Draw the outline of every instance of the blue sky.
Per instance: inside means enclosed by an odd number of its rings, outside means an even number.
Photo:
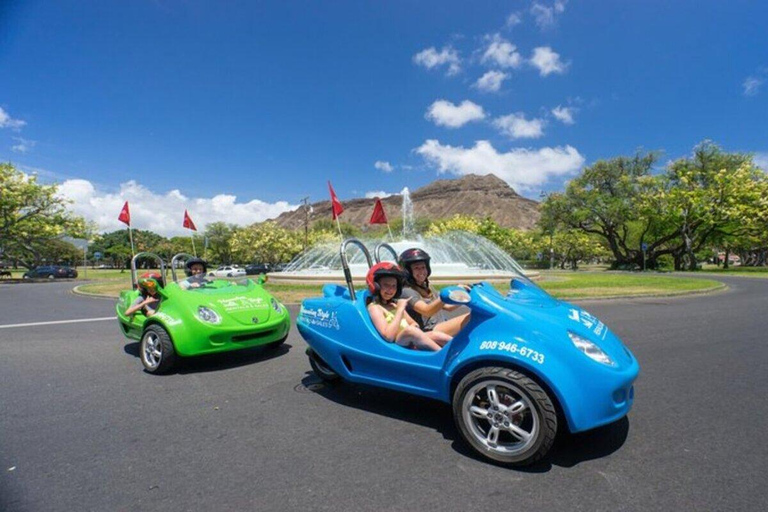
[[[138,219],[166,234],[180,232],[181,208],[188,207],[198,226],[223,219],[242,224],[260,220],[291,207],[308,194],[313,201],[327,198],[326,181],[330,179],[342,200],[375,191],[396,192],[405,186],[415,189],[439,177],[456,177],[469,172],[496,173],[527,197],[538,198],[541,191],[557,190],[585,164],[644,148],[663,151],[662,163],[688,154],[696,143],[710,138],[728,150],[751,151],[768,162],[768,40],[765,36],[768,3],[755,1],[592,1],[424,2],[402,1],[372,2],[56,1],[8,1],[0,3],[0,159],[61,184],[78,212],[113,230],[122,201],[129,198]]]

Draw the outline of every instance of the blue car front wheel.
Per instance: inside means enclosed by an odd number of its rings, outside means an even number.
[[[471,372],[462,379],[453,395],[453,413],[457,426],[463,437],[479,454],[498,462],[510,465],[529,465],[544,457],[553,444],[557,430],[557,415],[551,398],[536,382],[520,372],[500,367],[486,367]]]

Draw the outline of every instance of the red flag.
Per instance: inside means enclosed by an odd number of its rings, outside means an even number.
[[[194,223],[189,215],[187,210],[185,209],[184,215],[183,226],[185,228],[195,231],[197,231],[196,227]]]
[[[331,197],[332,207],[332,216],[333,220],[336,220],[338,216],[342,213],[344,209],[341,203],[338,199],[329,180],[328,184]]]
[[[126,201],[118,217],[118,220],[124,223],[129,226],[130,226],[130,214],[128,201]]]
[[[388,223],[386,215],[382,204],[380,198],[377,197],[375,204],[374,209],[369,222],[371,224],[386,224]]]

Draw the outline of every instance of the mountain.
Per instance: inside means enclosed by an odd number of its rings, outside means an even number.
[[[538,202],[520,196],[504,181],[493,175],[468,175],[458,179],[437,180],[410,193],[415,218],[443,219],[458,214],[468,215],[480,218],[490,217],[502,226],[526,230],[532,229],[539,218]],[[361,227],[368,223],[376,200],[365,198],[342,200],[344,211],[340,217],[342,221]],[[303,228],[305,221],[305,210],[301,207],[295,210],[283,213],[274,220],[281,227],[292,229]],[[381,199],[390,222],[401,215],[402,195],[395,195]],[[312,204],[312,212],[309,216],[310,223],[320,219],[331,219],[331,201],[327,200]]]

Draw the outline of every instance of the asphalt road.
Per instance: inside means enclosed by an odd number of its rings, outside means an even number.
[[[768,279],[722,278],[731,287],[723,293],[685,298],[623,300],[583,303],[612,328],[634,352],[642,366],[634,407],[628,418],[594,431],[559,438],[550,456],[540,465],[523,470],[507,469],[476,459],[460,440],[448,405],[405,395],[344,384],[325,388],[312,374],[304,353],[305,344],[294,328],[285,346],[273,353],[251,352],[189,360],[174,375],[154,376],[143,372],[135,343],[123,340],[115,320],[6,328],[2,325],[69,319],[101,318],[113,315],[113,301],[73,296],[68,283],[0,285],[0,511],[142,510],[386,510],[707,511],[765,510],[768,506],[768,449],[765,442],[768,404]]]

